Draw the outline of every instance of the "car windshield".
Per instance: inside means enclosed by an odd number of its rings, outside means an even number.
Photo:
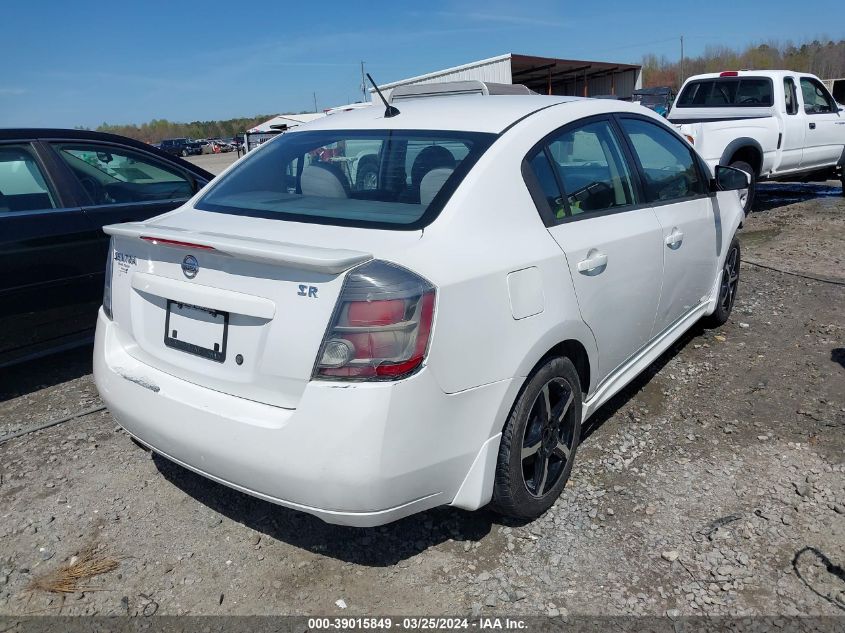
[[[771,106],[773,102],[773,85],[770,79],[758,77],[746,77],[740,78],[729,77],[723,78],[694,81],[686,85],[682,91],[677,101],[677,107],[718,107],[733,106],[750,107]]]
[[[397,229],[421,229],[433,220],[465,175],[495,138],[493,134],[445,131],[383,130],[321,130],[286,133],[247,155],[243,162],[212,186],[196,205],[199,210],[303,222]]]

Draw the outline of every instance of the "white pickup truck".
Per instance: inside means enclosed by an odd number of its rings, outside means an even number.
[[[845,113],[818,78],[812,75],[790,71],[754,71],[742,70],[692,76],[685,82],[667,117],[703,156],[712,170],[718,165],[732,166],[748,172],[751,178],[750,188],[741,194],[744,209],[747,214],[753,204],[756,182],[763,180],[822,181],[834,178],[845,181]]]

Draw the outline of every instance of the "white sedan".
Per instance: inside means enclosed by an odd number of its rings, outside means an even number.
[[[619,101],[523,95],[444,97],[403,101],[395,117],[376,106],[328,117],[281,135],[246,156],[179,209],[146,222],[113,225],[107,285],[97,327],[94,369],[99,392],[120,424],[134,437],[166,458],[237,490],[341,524],[371,527],[443,504],[473,510],[491,503],[501,513],[530,519],[545,512],[562,492],[571,471],[583,422],[700,319],[717,326],[728,319],[737,291],[740,255],[735,233],[743,216],[736,190],[749,186],[744,173],[719,166],[714,179],[697,153],[657,115]],[[378,165],[368,183],[350,176],[348,154],[370,147]]]

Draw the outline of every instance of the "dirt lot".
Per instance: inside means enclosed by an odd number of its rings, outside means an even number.
[[[719,331],[694,330],[588,422],[572,481],[555,507],[540,520],[524,525],[505,522],[490,513],[440,509],[372,530],[342,528],[236,493],[143,451],[103,411],[0,444],[0,614],[49,613],[76,614],[397,614],[401,613],[464,614],[782,614],[842,615],[845,610],[845,318],[845,201],[838,187],[777,185],[766,188],[742,234],[743,258],[771,268],[743,264],[739,298],[731,321]],[[0,436],[98,404],[87,349],[0,373]],[[28,589],[29,583],[91,546],[119,561],[119,568],[85,582],[85,589],[64,596]],[[787,273],[836,281],[828,283]]]

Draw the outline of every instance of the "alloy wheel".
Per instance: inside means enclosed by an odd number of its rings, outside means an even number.
[[[523,481],[528,492],[535,498],[541,497],[555,486],[562,475],[571,456],[576,424],[574,418],[575,410],[572,406],[574,395],[572,388],[564,378],[556,377],[546,383],[540,391],[531,408],[523,437],[521,452]]]
[[[739,276],[739,250],[733,247],[727,256],[724,264],[719,299],[721,307],[726,311],[730,310],[735,299]]]

